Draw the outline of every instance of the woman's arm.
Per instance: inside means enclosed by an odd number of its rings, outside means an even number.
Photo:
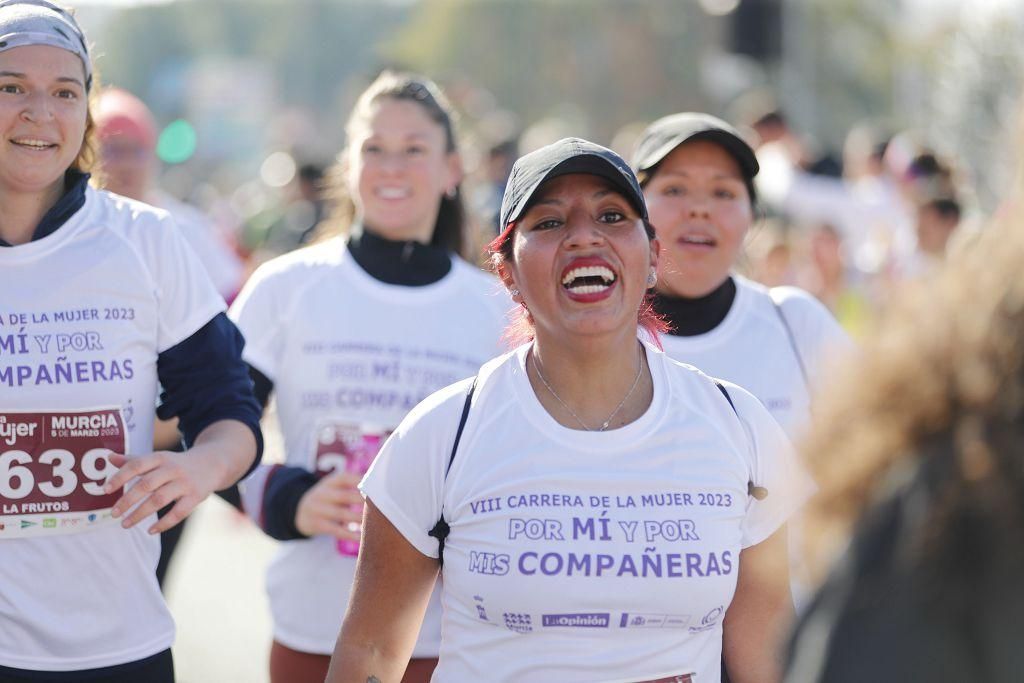
[[[737,588],[723,624],[723,656],[731,683],[777,683],[781,678],[781,640],[793,617],[793,607],[789,584],[786,526],[782,526],[767,539],[740,552]]]
[[[336,645],[327,679],[328,683],[399,683],[409,661],[439,568],[438,560],[424,555],[414,548],[368,498],[365,509],[361,544],[352,593],[345,619]]]

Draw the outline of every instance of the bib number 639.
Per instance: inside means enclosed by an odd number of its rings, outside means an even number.
[[[32,455],[22,450],[11,450],[0,454],[0,498],[19,500],[29,496],[34,488],[49,498],[61,498],[71,495],[79,485],[80,479],[75,470],[76,455],[65,449],[53,448],[40,453],[36,463],[52,466],[48,478],[37,480],[29,466],[33,461]],[[80,461],[78,470],[85,480],[81,488],[87,493],[94,496],[104,496],[103,484],[117,470],[107,458],[111,451],[105,448],[93,448],[84,453]]]

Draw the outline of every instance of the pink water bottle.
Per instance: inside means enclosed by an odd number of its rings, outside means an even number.
[[[367,472],[389,432],[367,425],[356,426],[333,424],[320,428],[318,436],[317,461],[317,470],[326,473],[340,470],[361,476]],[[337,539],[336,544],[338,554],[354,557],[358,555],[359,540]],[[351,509],[360,514],[363,508],[363,504],[355,504]],[[350,529],[357,531],[360,527],[359,523],[350,523]]]

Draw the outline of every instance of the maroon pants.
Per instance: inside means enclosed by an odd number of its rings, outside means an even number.
[[[329,667],[330,656],[299,652],[274,641],[270,653],[270,683],[324,683]],[[437,658],[411,659],[401,683],[428,683],[437,664]]]

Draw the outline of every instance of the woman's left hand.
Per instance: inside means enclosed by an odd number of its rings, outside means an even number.
[[[214,460],[189,451],[182,453],[159,451],[147,455],[130,459],[121,454],[110,454],[109,461],[120,469],[106,484],[105,490],[111,493],[128,484],[132,484],[112,508],[113,518],[121,518],[127,511],[132,512],[121,521],[124,528],[130,528],[171,503],[176,503],[167,514],[148,529],[149,533],[160,533],[172,527],[181,521],[203,500],[215,490],[221,476],[221,469]]]
[[[109,461],[121,469],[105,484],[105,492],[112,493],[127,485],[131,485],[112,508],[113,517],[118,518],[130,512],[122,521],[123,528],[131,528],[152,514],[170,504],[175,503],[168,513],[147,530],[151,534],[161,533],[181,522],[201,502],[210,494],[234,484],[249,468],[256,454],[257,446],[254,434],[246,425],[238,421],[227,419],[212,423],[198,435],[192,448],[182,453],[159,451],[130,459],[121,454],[110,454]]]

